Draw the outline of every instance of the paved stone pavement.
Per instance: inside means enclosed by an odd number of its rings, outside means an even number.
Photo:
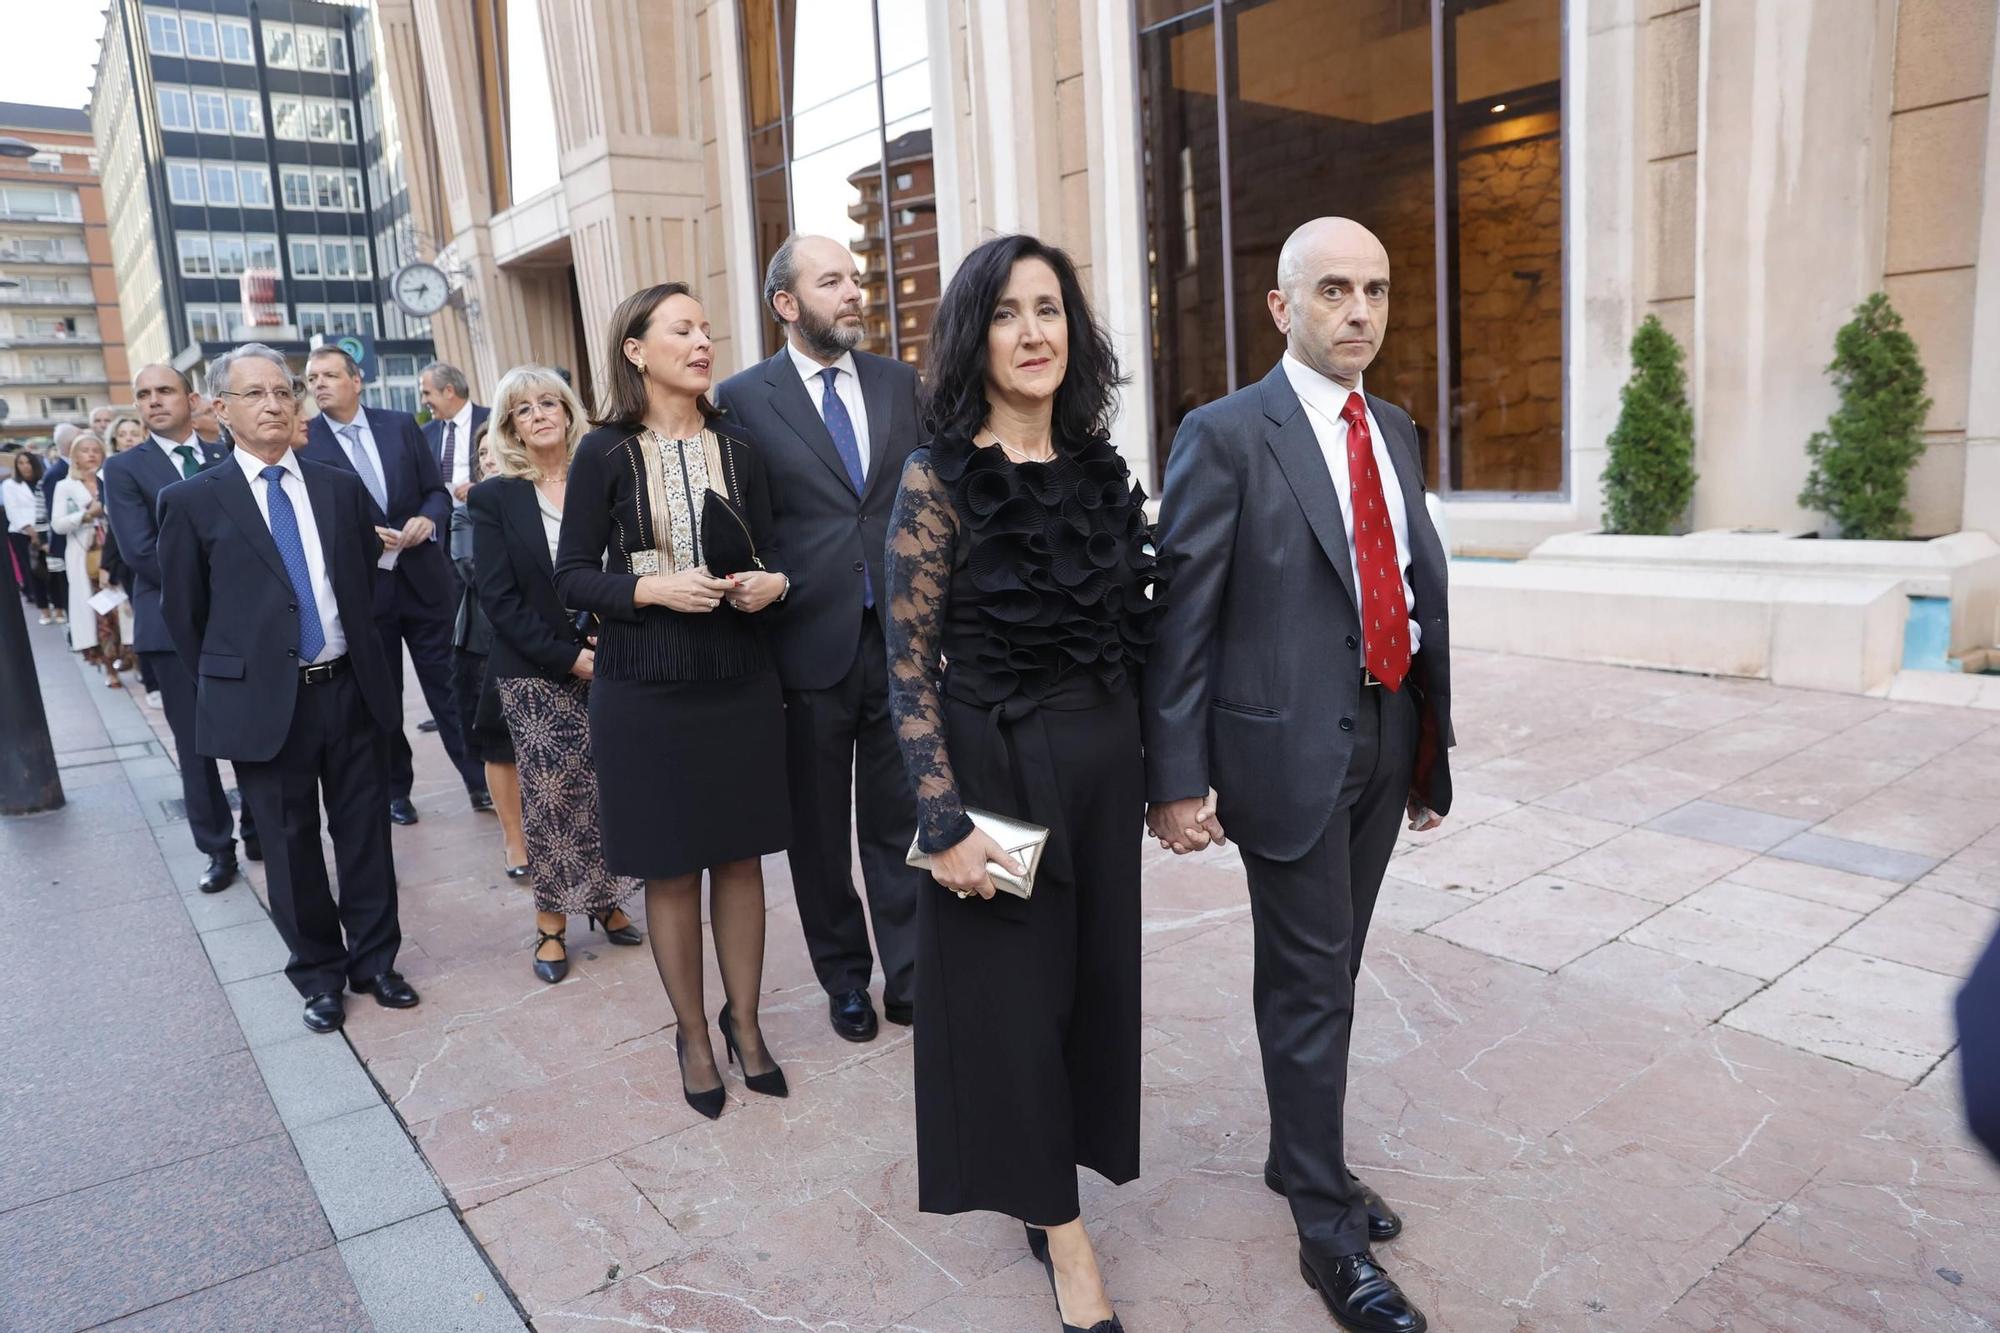
[[[1443,1333],[1994,1330],[2000,1311],[2000,1176],[1962,1136],[1947,1006],[2000,911],[2000,714],[1665,674],[1466,653],[1458,663],[1458,806],[1443,830],[1399,846],[1362,973],[1349,1110],[1352,1166],[1403,1209],[1408,1231],[1380,1253]],[[767,861],[770,934],[763,1023],[794,1089],[782,1103],[748,1094],[734,1078],[722,1120],[703,1122],[680,1099],[670,1015],[647,950],[608,947],[573,920],[571,979],[545,988],[528,973],[532,901],[501,876],[497,825],[470,813],[434,739],[416,738],[423,823],[396,832],[408,974],[426,1000],[410,1012],[354,1007],[348,1037],[537,1330],[1000,1330],[1054,1328],[1046,1281],[1011,1222],[988,1215],[930,1218],[916,1212],[908,1035],[893,1026],[868,1047],[833,1038],[807,961],[782,857]],[[1144,1176],[1120,1189],[1088,1177],[1083,1199],[1111,1289],[1133,1333],[1331,1328],[1297,1273],[1288,1213],[1260,1182],[1267,1124],[1249,1005],[1251,936],[1240,865],[1229,850],[1183,860],[1146,853]]]

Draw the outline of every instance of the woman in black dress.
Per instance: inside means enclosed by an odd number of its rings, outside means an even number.
[[[478,596],[472,515],[468,508],[454,511],[450,528],[450,555],[462,591],[452,633],[451,694],[466,752],[482,769],[502,833],[502,866],[509,880],[525,880],[531,873],[523,826],[521,787],[517,759],[502,713],[496,683],[488,668],[494,640],[493,626]],[[491,419],[481,422],[472,435],[474,484],[497,474],[489,446]]]
[[[925,417],[934,441],[910,457],[889,529],[890,703],[920,808],[919,837],[941,889],[919,899],[915,1048],[920,1207],[927,1212],[1000,1211],[1027,1223],[1029,1245],[1048,1267],[1064,1328],[1119,1330],[1079,1213],[1078,1165],[1120,1184],[1139,1171],[1139,856],[1144,805],[1136,677],[1151,635],[1153,570],[1139,489],[1105,435],[1120,378],[1107,337],[1094,322],[1068,257],[1028,236],[991,240],[970,254],[942,297],[932,327]],[[966,816],[968,806],[1028,821],[1052,831],[1029,900],[997,892],[987,866],[1010,858]]]
[[[695,1110],[714,1119],[725,1104],[723,1082],[709,1039],[704,1002],[700,888],[703,871],[710,875],[712,927],[726,998],[719,1018],[725,1046],[752,1090],[783,1097],[787,1087],[757,1025],[766,920],[760,857],[784,849],[789,828],[782,693],[761,619],[790,589],[778,555],[764,470],[754,445],[719,416],[709,401],[712,348],[703,308],[683,283],[666,283],[635,292],[614,311],[606,354],[607,378],[598,426],[580,441],[571,464],[554,573],[563,603],[601,618],[589,708],[604,862],[613,874],[644,879],[649,940],[676,1015],[684,1093]]]

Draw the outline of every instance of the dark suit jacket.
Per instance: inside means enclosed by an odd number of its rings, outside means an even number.
[[[1960,1040],[1961,1074],[1968,1125],[1973,1135],[1996,1160],[2000,1162],[2000,933],[1996,933],[1956,1000],[1956,1014]]]
[[[432,540],[402,552],[393,571],[379,572],[376,595],[378,615],[427,614],[449,617],[455,608],[457,591],[447,552],[453,503],[439,476],[437,460],[412,415],[368,406],[363,410],[380,456],[389,503],[386,515],[363,487],[363,498],[375,524],[399,529],[417,514],[430,518],[436,530]],[[312,418],[302,457],[353,473],[353,464],[326,416]]]
[[[1280,364],[1260,382],[1194,411],[1177,431],[1166,473],[1157,545],[1170,576],[1165,607],[1143,677],[1143,718],[1149,800],[1202,796],[1211,785],[1220,795],[1219,817],[1229,834],[1251,852],[1276,860],[1294,860],[1315,845],[1331,816],[1352,755],[1352,733],[1340,727],[1361,705],[1358,598],[1336,491],[1306,412]],[[1412,587],[1422,646],[1404,686],[1418,700],[1422,728],[1415,788],[1430,808],[1443,815],[1452,803],[1446,751],[1451,742],[1446,555],[1425,506],[1422,469],[1413,422],[1400,409],[1371,395],[1368,405],[1386,437],[1406,504]]]
[[[854,661],[860,631],[861,571],[866,566],[879,602],[885,594],[884,556],[888,519],[908,455],[922,442],[917,411],[915,369],[901,362],[859,351],[853,354],[867,414],[870,455],[864,490],[857,496],[831,437],[786,350],[726,380],[716,391],[718,405],[758,443],[769,481],[774,524],[784,547],[793,586],[785,604],[786,615],[772,622],[773,646],[785,689],[826,689],[843,678]]]
[[[487,671],[496,678],[536,677],[559,681],[567,678],[584,644],[556,589],[553,561],[548,549],[533,482],[523,478],[494,477],[475,485],[467,495],[474,540],[474,567],[480,606],[493,628]]]
[[[69,464],[66,458],[58,456],[49,462],[39,486],[43,513],[53,513],[55,487],[69,474]],[[46,529],[47,553],[51,560],[64,559],[68,538]]]
[[[171,591],[162,610],[176,652],[197,680],[195,750],[204,757],[261,762],[275,758],[287,738],[299,691],[299,605],[278,550],[242,470],[234,464],[211,469],[172,487],[160,499],[159,561]],[[380,552],[371,499],[354,475],[301,459],[302,470],[348,650],[347,657],[370,711],[384,731],[399,728],[398,694],[373,619],[374,567]]]
[[[164,489],[183,480],[180,471],[150,436],[143,445],[107,458],[103,470],[106,511],[119,556],[128,572],[127,591],[133,602],[135,650],[142,652],[169,652],[174,648],[161,615],[162,577],[157,554],[159,496]],[[228,458],[228,452],[217,444],[197,439],[204,470]]]
[[[450,479],[444,476],[442,470],[443,465],[444,421],[434,418],[422,425],[421,429],[434,461],[439,467],[441,480],[449,493]],[[488,407],[474,403],[471,407],[470,428],[465,438],[458,439],[455,443],[456,456],[471,457],[472,437],[476,436],[481,425],[489,419],[491,411]],[[468,468],[468,476],[478,481],[476,458]]]

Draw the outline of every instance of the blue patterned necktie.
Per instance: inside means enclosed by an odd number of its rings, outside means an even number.
[[[348,442],[350,457],[357,473],[379,508],[386,514],[388,510],[386,491],[381,477],[363,444],[359,426],[350,424],[340,428],[340,433]]]
[[[858,441],[852,420],[836,389],[839,367],[829,367],[820,372],[824,387],[822,405],[823,418],[853,488],[858,497],[862,492],[866,480],[860,456]],[[863,569],[863,608],[873,608],[872,581],[864,560]]]
[[[325,637],[318,610],[309,568],[295,510],[281,483],[285,473],[283,466],[273,465],[261,470],[259,476],[267,482],[269,526],[297,600],[298,616],[299,659],[302,664],[311,664],[325,648]]]

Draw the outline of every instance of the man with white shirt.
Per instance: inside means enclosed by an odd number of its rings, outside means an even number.
[[[475,811],[492,809],[482,766],[468,762],[451,696],[451,634],[460,592],[446,553],[452,503],[427,442],[411,414],[361,406],[361,369],[343,349],[329,345],[315,348],[308,357],[305,381],[321,413],[310,421],[303,457],[351,472],[361,480],[389,559],[376,576],[376,621],[401,702],[402,648],[407,648],[445,749],[462,778]],[[389,817],[398,824],[415,824],[412,753],[400,724],[391,733]]]
[[[864,334],[862,290],[855,260],[841,244],[824,236],[792,236],[772,256],[764,288],[765,305],[786,333],[779,353],[720,384],[716,401],[760,444],[775,523],[794,581],[771,631],[786,702],[792,830],[788,855],[804,933],[837,1035],[852,1041],[870,1041],[880,1029],[867,990],[877,954],[884,974],[883,1014],[900,1025],[912,1022],[915,908],[930,878],[904,863],[915,832],[916,804],[888,715],[886,654],[880,607],[887,521],[908,455],[921,442],[914,368],[858,349]],[[857,829],[868,910],[865,915],[850,872],[850,816]]]
[[[210,858],[198,887],[209,894],[227,888],[238,874],[234,823],[215,760],[201,756],[194,745],[195,679],[181,664],[162,617],[163,576],[157,553],[159,496],[165,489],[222,461],[227,453],[215,443],[199,436],[192,421],[194,399],[184,373],[168,364],[142,366],[133,381],[135,404],[150,436],[142,445],[107,458],[101,475],[106,511],[121,559],[130,571],[128,591],[133,609],[133,644],[157,685],[179,759],[185,811],[196,846]],[[256,861],[261,850],[246,806],[241,830],[247,856]]]
[[[1390,282],[1388,255],[1375,235],[1348,219],[1318,218],[1286,241],[1268,306],[1288,350],[1262,381],[1193,411],[1179,427],[1169,457],[1156,542],[1171,583],[1141,688],[1151,832],[1178,853],[1233,839],[1242,851],[1255,932],[1254,1004],[1272,1124],[1266,1184],[1289,1199],[1301,1244],[1301,1273],[1344,1327],[1364,1333],[1422,1333],[1426,1321],[1373,1258],[1369,1242],[1394,1238],[1403,1224],[1386,1202],[1347,1170],[1343,1118],[1354,996],[1367,929],[1404,814],[1415,828],[1435,828],[1451,805],[1447,750],[1451,743],[1446,555],[1424,504],[1424,473],[1415,428],[1406,413],[1361,387],[1386,331]]]
[[[455,505],[454,522],[459,523],[469,489],[479,479],[474,450],[474,437],[490,415],[488,407],[471,402],[469,381],[459,368],[440,361],[427,365],[420,374],[420,394],[432,417],[423,427],[423,433],[439,466],[440,476]]]
[[[285,973],[306,1000],[304,1022],[314,1032],[332,1032],[344,1022],[343,992],[350,986],[389,1008],[410,1007],[419,997],[393,967],[401,942],[390,831],[384,819],[388,734],[398,724],[397,695],[374,625],[374,571],[382,546],[367,493],[355,476],[301,458],[291,447],[299,405],[294,379],[282,353],[250,343],[215,359],[209,376],[237,444],[229,461],[167,490],[160,502],[159,558],[171,590],[162,611],[179,659],[198,678],[194,744],[201,755],[232,760],[246,801],[270,835],[265,862],[272,917],[291,953]],[[337,902],[330,888],[319,837],[323,799],[341,887]]]

